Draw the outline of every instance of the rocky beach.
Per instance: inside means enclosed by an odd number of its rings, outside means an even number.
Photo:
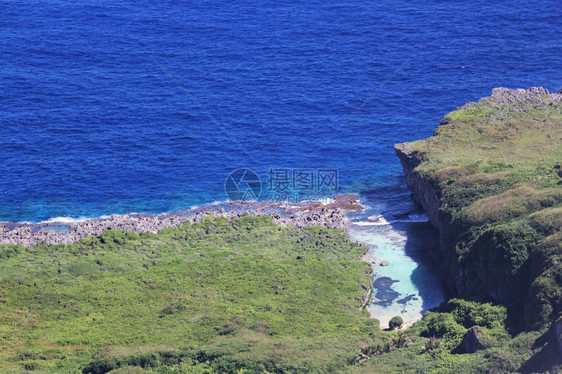
[[[137,214],[119,215],[74,222],[49,222],[33,224],[25,223],[0,223],[0,244],[21,244],[28,247],[43,243],[48,245],[74,243],[88,236],[97,236],[108,230],[120,230],[139,234],[146,233],[157,233],[166,228],[179,226],[187,222],[201,222],[208,216],[232,219],[247,215],[258,217],[271,217],[274,223],[299,229],[314,225],[345,229],[348,223],[345,211],[356,211],[362,209],[357,195],[336,195],[334,200],[326,203],[307,201],[295,204],[282,202],[227,202],[160,215]]]

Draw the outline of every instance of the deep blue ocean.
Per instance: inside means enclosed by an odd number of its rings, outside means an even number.
[[[367,201],[396,201],[396,196],[407,196],[392,144],[430,136],[442,117],[457,106],[490,94],[493,86],[526,87],[541,85],[552,91],[562,89],[562,7],[559,1],[431,1],[425,2],[383,1],[211,2],[148,1],[124,2],[106,1],[0,0],[0,221],[41,221],[56,217],[95,217],[108,214],[134,212],[162,213],[226,199],[223,189],[225,179],[234,168],[251,168],[265,181],[269,168],[338,169],[340,191],[361,192]]]

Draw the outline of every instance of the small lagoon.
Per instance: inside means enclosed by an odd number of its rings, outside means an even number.
[[[366,258],[373,268],[373,293],[367,308],[372,317],[379,320],[382,328],[387,327],[390,319],[395,316],[401,316],[406,324],[411,324],[420,319],[426,311],[439,305],[445,298],[437,267],[439,253],[437,232],[429,223],[427,217],[411,199],[409,192],[405,187],[391,190],[385,189],[376,189],[361,197],[366,209],[351,216],[352,222],[349,232],[352,238],[367,245],[369,249]]]

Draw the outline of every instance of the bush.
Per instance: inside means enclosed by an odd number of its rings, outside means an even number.
[[[495,225],[474,226],[463,235],[462,241],[458,245],[458,253],[462,253],[458,261],[460,267],[471,270],[470,280],[465,282],[468,286],[463,296],[475,299],[492,299],[496,302],[505,304],[517,308],[521,307],[532,277],[531,267],[532,263],[531,256],[541,239],[540,234],[525,220],[519,219]]]
[[[459,345],[466,331],[466,329],[456,321],[452,314],[444,313],[428,312],[423,320],[425,326],[421,333],[422,336],[429,337],[443,338],[444,346],[449,349],[454,349]]]
[[[111,371],[107,374],[147,374],[152,373],[140,367],[122,367],[124,368],[119,368]]]
[[[399,316],[394,316],[389,322],[389,329],[393,330],[399,328],[403,325],[403,319]]]
[[[439,349],[441,345],[441,342],[436,337],[432,336],[425,343],[423,352],[428,352]]]
[[[145,354],[133,355],[125,357],[100,359],[91,362],[82,369],[82,373],[87,374],[103,374],[111,372],[113,370],[128,366],[144,368],[152,368],[162,366],[169,366],[179,364],[185,360],[190,358],[191,352],[180,351],[176,352],[172,351],[163,351],[161,352],[154,352]]]
[[[492,329],[498,328],[503,330],[507,314],[506,307],[494,305],[489,303],[481,303],[459,299],[451,299],[441,309],[442,311],[451,313],[456,322],[462,325],[466,328],[469,328],[476,325]]]

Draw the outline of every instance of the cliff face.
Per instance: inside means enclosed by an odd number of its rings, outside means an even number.
[[[434,185],[431,181],[423,177],[415,171],[416,167],[422,162],[420,156],[415,153],[404,150],[402,145],[396,144],[395,149],[403,168],[407,185],[412,192],[412,196],[415,201],[420,204],[428,215],[430,221],[433,226],[438,229],[441,254],[444,261],[440,264],[442,276],[445,280],[444,285],[449,294],[454,295],[460,295],[459,289],[456,284],[455,275],[452,269],[453,265],[452,250],[455,241],[455,237],[451,224],[450,217],[442,212],[440,214],[440,205],[441,191],[439,187]]]
[[[464,106],[446,116],[432,137],[422,141],[394,145],[403,167],[407,184],[413,193],[413,197],[426,211],[432,224],[439,230],[442,274],[449,292],[460,297],[489,300],[507,305],[526,322],[524,328],[530,328],[555,319],[562,313],[562,95],[550,93],[541,87],[527,90],[502,89],[494,89],[492,96]]]
[[[428,215],[429,219],[433,226],[439,229],[439,210],[441,193],[440,189],[435,187],[428,181],[415,172],[415,168],[421,163],[422,159],[413,152],[405,151],[401,145],[396,145],[395,149],[402,165],[405,175],[407,185],[412,192],[414,200],[422,206]]]

